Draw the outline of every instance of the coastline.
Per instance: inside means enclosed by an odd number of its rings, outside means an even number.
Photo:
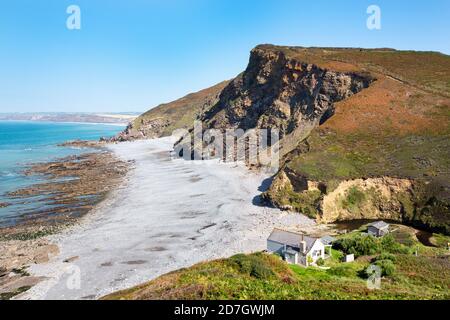
[[[30,163],[21,173],[25,176],[40,177],[39,182],[4,193],[4,197],[9,201],[27,203],[36,203],[36,206],[24,211],[12,218],[12,225],[5,217],[0,232],[0,239],[29,238],[35,238],[30,233],[37,228],[42,229],[42,227],[57,228],[62,225],[71,223],[84,215],[105,198],[108,192],[118,185],[130,167],[130,163],[123,162],[106,149],[102,143],[87,141],[73,141],[57,145],[65,147],[76,147],[84,150],[78,154],[55,159],[47,162]],[[21,234],[22,229],[25,233]]]
[[[41,120],[26,120],[6,119],[0,119],[1,122],[11,122],[32,123],[39,123],[66,124],[70,124],[91,125],[103,125],[125,127],[130,123],[128,122],[87,122],[67,121],[61,121]]]
[[[262,183],[268,177],[239,166],[210,161],[198,163],[185,161],[181,159],[171,160],[169,154],[173,141],[169,138],[111,144],[106,147],[124,161],[134,160],[134,168],[128,172],[122,184],[109,193],[107,197],[76,224],[59,233],[46,237],[49,243],[58,247],[59,252],[51,256],[48,262],[32,265],[27,271],[34,277],[45,279],[24,293],[17,295],[15,299],[91,299],[153,279],[164,273],[202,261],[225,257],[235,253],[260,251],[265,248],[265,238],[274,226],[283,227],[296,225],[302,227],[315,226],[315,221],[298,214],[293,215],[276,209],[263,207],[258,201]],[[67,282],[75,271],[80,277],[80,288],[71,289],[67,287]]]
[[[13,191],[6,195],[14,202],[35,203],[34,207],[13,219],[14,223],[10,225],[3,225],[0,229],[0,299],[8,299],[40,282],[43,278],[30,275],[27,269],[30,265],[47,262],[50,258],[60,252],[58,246],[47,239],[49,235],[60,233],[78,224],[119,185],[130,168],[131,164],[120,161],[113,153],[105,149],[102,144],[89,141],[83,142],[78,141],[65,143],[66,145],[75,143],[81,148],[89,147],[83,153],[47,162],[31,164],[29,168],[24,171],[25,175],[39,175],[43,177],[42,182]]]

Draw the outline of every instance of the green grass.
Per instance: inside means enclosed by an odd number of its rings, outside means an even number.
[[[449,248],[450,240],[450,236],[446,236],[441,234],[434,233],[431,240],[437,247],[447,249]]]
[[[448,256],[417,256],[406,254],[381,255],[379,261],[386,261],[395,266],[391,273],[383,278],[381,290],[371,290],[367,288],[365,271],[371,262],[371,257],[361,257],[351,263],[338,263],[338,251],[333,250],[334,265],[326,270],[314,267],[305,268],[297,265],[288,265],[277,256],[260,253],[248,255],[240,254],[227,259],[223,259],[202,263],[170,273],[140,286],[109,295],[104,299],[448,299],[450,283],[450,264]],[[253,270],[265,270],[256,272]]]
[[[345,199],[343,200],[342,204],[343,208],[349,210],[350,212],[359,211],[360,206],[365,202],[366,198],[366,193],[365,193],[354,186],[349,189]]]
[[[296,157],[288,164],[289,168],[299,173],[306,175],[309,179],[324,182],[334,179],[343,180],[371,176],[397,176],[410,177],[414,179],[423,178],[426,173],[429,177],[445,174],[450,164],[450,159],[445,154],[450,148],[450,135],[436,136],[430,135],[416,136],[380,135],[376,136],[363,133],[337,136],[331,132],[325,133],[317,131],[313,131],[308,139],[311,150]]]

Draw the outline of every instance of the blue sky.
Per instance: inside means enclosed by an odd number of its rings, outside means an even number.
[[[432,50],[450,54],[450,1],[364,0],[285,0],[122,0],[8,0],[0,4],[0,112],[77,111],[107,112],[144,111],[160,103],[167,102],[235,76],[246,67],[250,50],[257,44],[266,43],[285,45],[318,46],[391,47],[399,49]],[[367,7],[374,3],[381,8],[382,30],[371,30],[366,29]],[[81,8],[81,30],[67,30],[66,25],[66,8],[73,3]]]

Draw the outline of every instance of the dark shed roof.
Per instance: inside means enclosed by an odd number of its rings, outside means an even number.
[[[377,221],[375,222],[371,223],[368,225],[374,227],[378,229],[383,229],[390,226],[387,223],[383,221]]]

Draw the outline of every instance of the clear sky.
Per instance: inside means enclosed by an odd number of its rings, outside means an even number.
[[[327,0],[83,0],[13,0],[0,3],[0,112],[77,111],[107,112],[144,111],[162,102],[167,102],[235,76],[246,67],[250,50],[257,44],[268,43],[283,45],[320,46],[392,47],[398,49],[431,50],[450,54],[450,1],[446,0]],[[74,4],[81,8],[81,30],[66,29],[67,7]],[[381,8],[381,30],[367,30],[367,6],[375,4]]]

